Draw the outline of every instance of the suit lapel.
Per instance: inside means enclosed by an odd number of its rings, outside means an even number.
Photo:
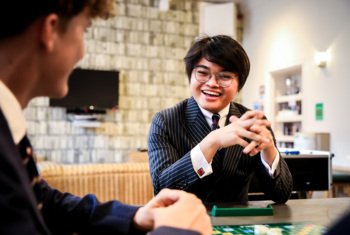
[[[207,122],[198,105],[192,96],[188,101],[188,103],[186,109],[186,124],[187,122],[188,131],[187,132],[191,141],[191,148],[195,147],[198,143],[202,141],[211,131],[211,129]],[[220,172],[221,167],[222,163],[222,157],[224,156],[220,156],[219,153],[216,153],[217,156],[213,158],[212,166],[215,174],[219,174]]]
[[[196,102],[193,97],[192,97],[188,99],[188,103],[186,109],[186,114],[185,116],[188,129],[188,133],[189,137],[193,142],[192,143],[193,147],[196,145],[211,131],[209,126],[205,119],[204,115],[201,112]]]
[[[223,159],[222,158],[223,164],[223,173],[230,175],[234,173],[236,170],[240,157],[236,157],[239,156],[243,149],[242,147],[238,145],[234,145],[225,149],[225,153]],[[239,119],[242,115],[242,114],[237,107],[234,102],[231,102],[229,112],[227,116],[226,122],[225,126],[229,124],[229,117],[233,115],[238,117]]]
[[[30,210],[33,216],[33,220],[35,220],[38,227],[41,231],[45,231],[48,235],[49,233],[41,214],[37,208],[37,202],[26,171],[21,161],[21,157],[17,148],[17,147],[13,141],[12,137],[7,121],[4,116],[0,107],[0,133],[6,140],[5,145],[7,157],[11,163],[12,167],[16,170],[19,183],[23,188],[27,198],[30,204]]]
[[[226,119],[225,124],[226,125],[228,125],[230,123],[229,120],[230,116],[237,116],[239,118],[243,115],[239,110],[235,104],[236,103],[232,102],[230,103],[229,112]]]

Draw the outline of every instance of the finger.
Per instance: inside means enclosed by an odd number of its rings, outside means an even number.
[[[257,111],[251,110],[246,112],[241,116],[242,121],[243,120],[245,120],[253,118],[261,119],[264,118],[264,113],[260,111]]]
[[[258,112],[259,111],[255,111],[251,110],[246,112],[240,117],[241,120],[245,120],[253,118],[257,116]]]
[[[258,144],[256,141],[252,141],[243,149],[243,153],[246,154],[250,153],[251,151],[255,149]]]
[[[256,118],[261,119],[265,119],[265,116],[263,112],[261,111],[257,111],[256,116]]]
[[[249,131],[244,129],[243,129],[238,132],[238,134],[239,136],[244,137],[256,142],[257,143],[263,142],[267,143],[271,141],[270,140],[261,135],[254,132]]]
[[[273,137],[271,131],[269,130],[265,127],[264,126],[259,134],[261,136],[265,139],[270,140],[268,141],[262,141],[262,143],[264,143],[268,144],[273,142]]]
[[[247,129],[254,125],[260,126],[264,126],[267,127],[271,125],[271,124],[268,120],[264,119],[259,119],[253,118],[251,119],[245,120],[240,123],[242,127],[243,127]]]
[[[271,133],[267,128],[263,126],[253,125],[253,126],[249,128],[249,131],[253,132],[259,135],[260,135],[261,139],[261,141],[259,142],[267,143],[271,142],[273,138],[272,137]]]
[[[269,146],[269,144],[261,142],[258,146],[257,146],[249,153],[251,157],[252,156],[258,153],[259,152],[263,151],[265,149]]]
[[[257,148],[254,148],[249,154],[249,156],[254,156],[260,152]]]
[[[235,123],[239,121],[241,121],[241,126],[247,128],[254,124],[260,125],[263,126],[270,126],[271,124],[268,120],[264,119],[258,119],[255,117],[254,117],[247,119],[242,116],[243,117],[239,118],[236,116],[230,116],[229,120],[231,124],[232,123]]]
[[[246,147],[250,144],[245,140],[243,138],[239,138],[239,136],[236,140],[236,144],[241,146],[245,148]]]
[[[261,143],[248,154],[251,156],[253,156],[262,151],[267,145],[263,143]]]
[[[264,131],[263,130],[264,127],[260,125],[255,124],[253,125],[250,127],[249,126],[249,131],[251,131],[258,134],[262,134],[260,133]]]
[[[236,116],[232,115],[231,117],[230,115],[229,121],[232,123],[240,119]]]
[[[253,119],[255,120],[254,123],[255,124],[260,126],[264,126],[267,127],[271,126],[271,122],[266,119]]]
[[[168,206],[179,200],[183,191],[179,190],[162,189],[156,196],[154,199],[155,199],[157,204],[160,206]]]
[[[248,155],[253,156],[257,154],[262,150],[262,146],[263,146],[267,145],[263,143],[259,143],[255,141],[253,141],[242,151],[246,154],[250,154]]]

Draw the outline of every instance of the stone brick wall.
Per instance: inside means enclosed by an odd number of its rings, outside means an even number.
[[[120,71],[119,106],[117,110],[108,110],[107,114],[102,116],[102,121],[100,127],[90,128],[76,126],[69,120],[69,116],[64,108],[57,108],[49,107],[49,98],[38,98],[32,101],[25,111],[28,122],[28,133],[31,138],[37,154],[53,161],[68,163],[103,162],[121,162],[126,160],[129,152],[138,148],[147,148],[147,137],[151,120],[155,112],[172,105],[189,96],[188,81],[184,71],[183,58],[192,41],[198,34],[199,19],[197,1],[193,0],[182,0],[170,1],[170,10],[165,12],[159,11],[156,0],[116,0],[117,16],[107,21],[97,20],[86,34],[86,54],[84,58],[77,66],[84,68]]]

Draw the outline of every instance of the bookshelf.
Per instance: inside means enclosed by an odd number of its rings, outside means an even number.
[[[273,117],[273,127],[276,137],[278,147],[289,148],[294,148],[294,135],[302,131],[303,125],[303,113],[302,109],[303,105],[302,80],[302,69],[301,65],[296,65],[271,72],[272,81],[273,101],[272,109]]]

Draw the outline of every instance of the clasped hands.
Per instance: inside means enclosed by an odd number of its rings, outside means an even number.
[[[274,146],[272,134],[268,128],[271,124],[268,120],[264,119],[264,113],[260,111],[248,111],[239,118],[235,116],[231,116],[229,120],[232,122],[228,125],[215,131],[217,134],[218,141],[221,149],[223,148],[238,144],[244,147],[243,153],[248,154],[251,156],[257,155],[256,154],[261,151],[270,148],[274,148]]]
[[[139,208],[134,216],[133,225],[140,230],[151,231],[156,228],[163,226],[175,227],[176,228],[193,230],[198,232],[203,235],[210,235],[212,232],[212,225],[208,214],[205,207],[199,198],[198,198],[193,194],[180,190],[167,189],[163,189],[151,200],[144,206]]]

